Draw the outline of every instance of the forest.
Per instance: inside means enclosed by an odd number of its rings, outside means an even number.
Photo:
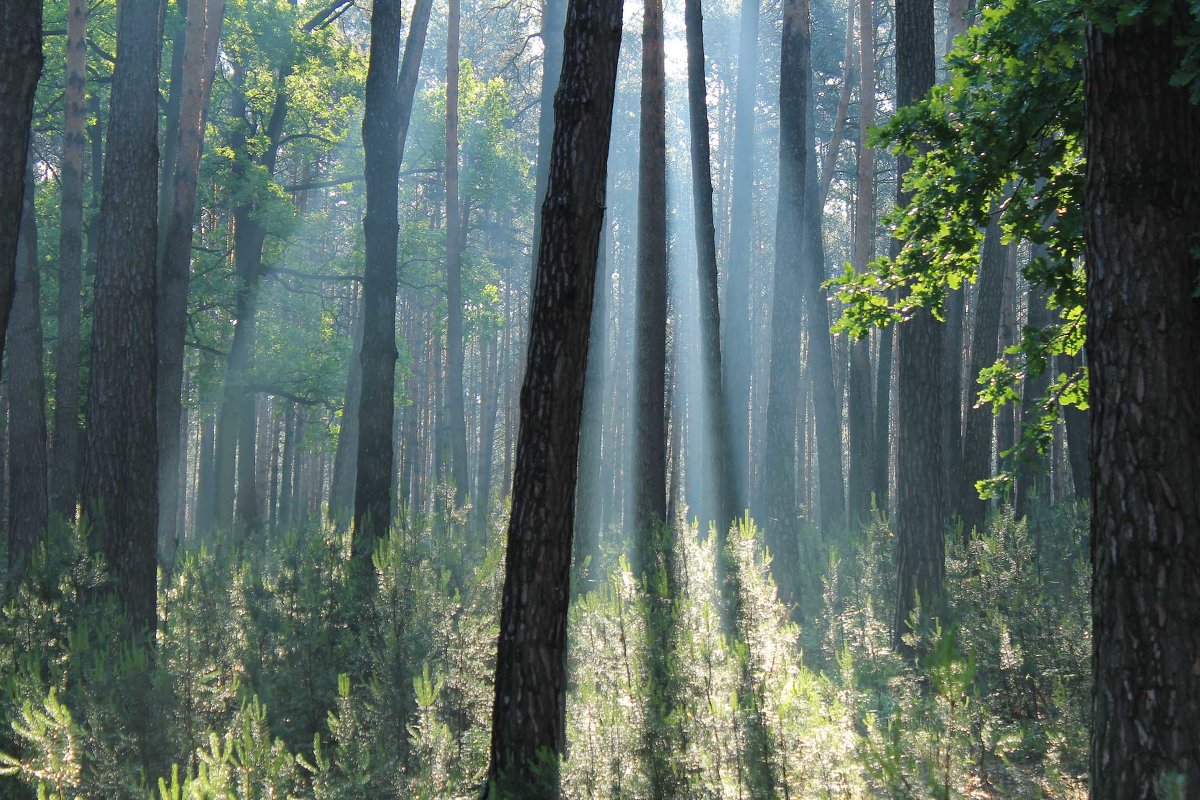
[[[394,798],[421,800],[1181,800],[1200,797],[1200,10],[1197,0],[326,0],[0,0],[0,800],[227,800]]]

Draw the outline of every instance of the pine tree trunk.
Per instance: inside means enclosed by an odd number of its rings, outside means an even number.
[[[158,256],[159,281],[157,297],[159,469],[159,545],[164,553],[173,551],[181,533],[177,526],[178,508],[182,499],[175,480],[181,458],[181,392],[183,377],[188,291],[196,205],[197,185],[207,114],[224,14],[224,0],[190,0],[181,81],[173,173],[162,206],[167,213],[160,218],[165,226]]]
[[[897,329],[897,389],[898,433],[896,530],[898,545],[897,607],[893,630],[895,646],[902,651],[909,649],[901,639],[908,631],[909,617],[919,601],[926,616],[936,608],[941,595],[944,571],[944,475],[942,467],[942,407],[940,391],[933,387],[942,387],[941,328],[929,309],[920,308]],[[896,0],[896,37],[897,106],[904,107],[919,101],[933,85],[935,69],[933,9],[932,0]],[[910,158],[900,155],[897,166],[899,175],[903,176],[912,164]],[[908,202],[908,195],[901,187],[897,202],[901,207]]]
[[[607,257],[607,236],[602,228],[597,267],[597,285],[594,292],[580,444],[576,502],[575,567],[572,577],[574,595],[579,596],[597,587],[607,574],[599,562],[601,530],[604,522],[602,512],[603,480],[603,430],[606,381],[608,323],[608,298],[611,288]]]
[[[1035,503],[1047,508],[1052,504],[1050,488],[1050,453],[1039,453],[1035,450],[1026,450],[1018,454],[1015,502],[1016,513],[1020,516],[1036,516]],[[1042,372],[1034,377],[1027,365],[1020,407],[1021,428],[1032,424],[1042,413],[1042,401],[1051,383],[1051,371],[1054,361],[1047,361]],[[1052,322],[1051,316],[1047,308],[1047,292],[1033,285],[1027,295],[1027,304],[1026,326],[1040,330]],[[1035,248],[1034,257],[1045,254],[1044,250],[1039,254]]]
[[[497,658],[490,762],[483,794],[537,800],[558,797],[558,772],[554,755],[565,751],[566,632],[578,444],[599,238],[604,213],[605,183],[622,18],[618,0],[571,0],[565,28],[563,68],[556,100],[555,124],[539,248],[537,281],[532,301],[527,367],[523,385]]]
[[[400,99],[397,79],[400,57],[401,0],[376,0],[371,15],[371,38],[367,82],[367,102],[362,125],[367,199],[363,225],[366,250],[362,302],[361,389],[358,418],[358,447],[355,485],[353,553],[357,562],[368,567],[376,540],[386,535],[391,525],[395,375],[396,360],[397,254],[399,229],[397,188],[400,165]]]
[[[53,466],[50,476],[51,513],[64,520],[74,522],[76,512],[82,464],[82,428],[80,424],[80,365],[81,343],[84,153],[85,145],[84,127],[87,115],[85,105],[87,2],[83,0],[69,0],[67,15],[66,81],[63,150],[60,168],[61,200],[59,288],[57,306],[58,338],[55,356],[54,412],[51,454]]]
[[[113,587],[128,613],[131,632],[136,636],[151,636],[155,628],[157,513],[156,333],[155,328],[158,152],[157,123],[159,40],[157,0],[124,0],[119,14],[118,49],[112,87],[112,99],[97,252],[83,496],[84,514],[107,562]]]
[[[550,158],[551,142],[554,129],[554,102],[563,60],[563,31],[568,0],[544,0],[540,33],[543,46],[542,72],[539,103],[538,144],[535,178],[535,188],[534,227],[532,240],[535,244],[541,241],[541,206],[545,198]],[[530,274],[531,292],[535,288],[533,284],[536,279],[538,254],[535,246]]]
[[[40,307],[40,285],[37,229],[32,172],[29,171],[23,197],[24,212],[21,217],[15,281],[14,306],[9,321],[9,369],[10,415],[9,466],[10,482],[8,538],[8,578],[10,587],[15,587],[23,577],[34,549],[45,534],[48,512],[46,414]]]
[[[755,167],[755,132],[758,67],[759,0],[741,0],[739,30],[738,67],[734,122],[731,204],[723,351],[724,384],[728,398],[734,502],[739,511],[747,507],[750,482],[750,397],[753,360],[750,315],[750,279],[753,268],[752,246],[754,225],[753,182]]]
[[[1200,308],[1196,295],[1195,235],[1200,214],[1200,107],[1188,101],[1187,89],[1168,85],[1180,62],[1179,33],[1195,22],[1184,0],[1173,0],[1163,24],[1154,25],[1150,11],[1108,33],[1096,25],[1088,27],[1085,69],[1085,230],[1088,279],[1087,348],[1090,372],[1093,590],[1093,690],[1091,754],[1091,797],[1095,800],[1194,796],[1200,786],[1200,728],[1195,721],[1200,702],[1198,612],[1200,601],[1200,429],[1195,398],[1200,397]]]
[[[42,0],[6,0],[0,7],[0,357],[3,356],[10,312],[15,288],[15,265],[25,182],[26,160],[30,135],[34,94],[42,66]]]

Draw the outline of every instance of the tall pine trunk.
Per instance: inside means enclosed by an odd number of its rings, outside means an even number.
[[[155,329],[158,159],[157,124],[159,49],[157,0],[124,0],[119,14],[118,47],[112,87],[112,99],[97,253],[83,494],[83,511],[109,567],[112,588],[124,604],[133,636],[151,636],[155,628],[157,511],[156,333]]]
[[[497,657],[490,760],[484,792],[500,797],[552,800],[558,797],[557,758],[565,749],[566,635],[578,446],[599,238],[604,212],[607,165],[622,17],[619,0],[571,0],[565,28],[563,65],[555,106],[555,123],[538,255],[538,274],[531,306],[531,325],[521,405]]]
[[[1196,609],[1200,607],[1200,456],[1196,400],[1200,393],[1200,302],[1196,297],[1195,235],[1200,214],[1200,107],[1189,102],[1187,88],[1169,85],[1182,57],[1179,33],[1195,22],[1184,0],[1175,0],[1160,9],[1168,14],[1157,26],[1151,11],[1108,31],[1096,24],[1088,27],[1085,69],[1085,138],[1086,174],[1084,220],[1088,282],[1087,335],[1091,413],[1093,672],[1091,796],[1095,800],[1195,795],[1200,786],[1200,728],[1196,723],[1200,686],[1195,673],[1200,656]]]

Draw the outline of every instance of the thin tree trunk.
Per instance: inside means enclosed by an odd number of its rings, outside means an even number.
[[[942,406],[939,388],[942,384],[942,328],[929,309],[919,308],[899,327],[897,377],[898,433],[896,530],[898,546],[897,604],[893,630],[895,646],[902,652],[911,652],[903,637],[908,633],[910,617],[919,602],[925,616],[935,613],[942,591],[944,571],[944,474],[942,466]],[[933,85],[935,70],[933,8],[932,0],[896,0],[896,37],[897,106],[904,107],[919,101]],[[897,165],[898,175],[903,176],[912,165],[909,156],[899,156]],[[909,201],[901,182],[897,202],[900,207]]]
[[[531,305],[531,327],[522,398],[497,655],[490,761],[483,795],[548,800],[559,797],[556,755],[565,751],[566,634],[578,443],[599,237],[604,214],[605,184],[622,19],[621,3],[616,0],[571,0],[564,35],[564,52],[538,258],[538,275]]]
[[[1067,458],[1072,477],[1072,484],[1076,498],[1087,498],[1090,494],[1090,471],[1088,459],[1088,442],[1090,437],[1088,427],[1088,412],[1073,406],[1063,406],[1062,413],[1067,439]],[[1081,363],[1086,367],[1085,352],[1081,352],[1073,357],[1059,355],[1058,360],[1058,372],[1068,374],[1074,372]]]
[[[1195,401],[1200,395],[1200,307],[1196,297],[1195,235],[1200,214],[1200,107],[1188,100],[1188,88],[1170,86],[1183,54],[1180,34],[1196,21],[1184,0],[1176,0],[1157,9],[1166,17],[1157,26],[1150,11],[1108,31],[1100,25],[1088,26],[1085,68],[1085,183],[1084,224],[1088,276],[1087,339],[1091,412],[1093,675],[1090,788],[1092,800],[1192,796],[1200,786],[1200,727],[1196,723],[1200,686],[1195,673],[1200,656],[1196,609],[1200,607],[1200,536],[1200,432]]]
[[[1050,454],[1034,451],[1019,452],[1017,456],[1015,507],[1019,516],[1035,515],[1034,504],[1040,503],[1047,508],[1052,504],[1050,489]],[[1054,365],[1054,361],[1047,361],[1042,372],[1035,376],[1026,364],[1020,411],[1021,429],[1033,424],[1042,415],[1042,402],[1051,382],[1050,371]],[[1026,327],[1040,330],[1051,323],[1052,319],[1047,306],[1047,294],[1045,290],[1032,285],[1027,295]],[[1044,256],[1045,252],[1035,247],[1033,257]]]
[[[541,207],[545,198],[551,151],[551,145],[554,128],[554,99],[563,62],[563,31],[568,0],[544,0],[540,32],[543,48],[542,72],[539,102],[538,145],[535,178],[534,228],[532,240],[535,244],[541,241]],[[535,246],[530,274],[531,295],[536,280],[538,254]]]
[[[579,596],[595,588],[603,579],[606,573],[599,563],[601,530],[603,526],[602,503],[603,470],[602,453],[605,391],[606,387],[608,299],[611,287],[607,255],[607,236],[602,232],[597,264],[597,285],[594,292],[580,444],[576,503],[575,568],[572,576],[574,595]]]
[[[130,632],[135,636],[151,636],[155,628],[156,588],[157,494],[155,276],[158,147],[157,120],[159,49],[157,0],[124,0],[119,14],[118,47],[112,87],[112,109],[106,156],[97,259],[88,404],[87,445],[82,497],[84,513],[109,567],[113,587],[129,615]]]
[[[23,206],[27,152],[30,136],[34,94],[42,66],[42,0],[6,0],[0,7],[0,358],[3,354],[15,287],[16,252]]]
[[[8,541],[8,577],[10,589],[15,587],[24,576],[32,553],[45,534],[48,512],[46,415],[40,307],[40,286],[37,227],[31,162],[23,197],[24,212],[21,217],[15,281],[14,308],[10,318],[9,371],[10,415],[9,465],[10,483]]]
[[[376,0],[371,14],[371,39],[367,81],[367,102],[362,125],[367,199],[363,225],[366,251],[363,287],[361,366],[361,393],[359,403],[357,465],[355,483],[353,555],[362,575],[368,574],[376,540],[385,537],[391,527],[395,374],[396,359],[397,255],[399,229],[397,188],[400,165],[400,99],[397,78],[400,55],[401,0]]]
[[[824,160],[821,166],[819,182],[819,207],[824,208],[844,137],[852,89],[857,79],[858,65],[854,49],[854,3],[847,5],[843,83],[835,112],[834,123],[829,146]]]
[[[351,337],[353,349],[347,370],[344,399],[335,454],[328,514],[329,520],[337,530],[344,531],[352,524],[356,481],[362,377],[362,364],[361,360],[364,322],[363,297],[357,290],[352,301]]]
[[[60,170],[61,200],[59,288],[57,305],[58,341],[55,356],[54,412],[51,454],[53,466],[50,476],[51,513],[71,523],[75,519],[82,464],[82,428],[80,424],[80,371],[82,291],[83,193],[86,107],[85,102],[87,0],[69,0],[67,14],[66,79],[63,151]]]

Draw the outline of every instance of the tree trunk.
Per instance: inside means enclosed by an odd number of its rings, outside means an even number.
[[[46,419],[40,305],[40,284],[34,188],[30,163],[23,199],[24,211],[21,218],[15,281],[14,308],[9,320],[11,336],[9,348],[10,436],[9,463],[10,485],[8,540],[8,577],[10,588],[15,588],[23,577],[34,549],[45,534],[48,512]]]
[[[1039,502],[1047,509],[1052,503],[1050,488],[1050,458],[1048,453],[1039,453],[1035,450],[1018,453],[1015,503],[1016,513],[1020,516],[1036,515],[1034,504]],[[1027,365],[1020,409],[1021,427],[1032,425],[1042,412],[1042,402],[1051,382],[1051,371],[1054,361],[1047,361],[1042,372],[1034,377]],[[1047,308],[1047,292],[1039,287],[1031,286],[1027,296],[1027,308],[1026,323],[1029,328],[1041,329],[1051,323],[1051,316]],[[1039,255],[1035,249],[1034,256]]]
[[[1085,69],[1085,231],[1088,278],[1087,349],[1090,372],[1093,590],[1093,690],[1091,754],[1091,798],[1104,800],[1194,795],[1200,785],[1200,728],[1196,723],[1200,686],[1195,674],[1200,655],[1196,610],[1200,605],[1200,456],[1200,434],[1196,406],[1200,388],[1200,303],[1196,298],[1195,236],[1200,212],[1200,107],[1188,101],[1187,89],[1168,85],[1182,58],[1179,35],[1189,24],[1188,3],[1174,0],[1164,21],[1156,26],[1149,11],[1110,32],[1089,25]]]
[[[51,513],[72,523],[75,519],[82,463],[82,429],[80,423],[80,372],[82,283],[83,209],[85,99],[87,0],[69,0],[67,15],[66,79],[63,148],[60,172],[61,202],[59,288],[57,305],[58,341],[55,354],[54,415],[51,454],[54,467],[50,476]]]
[[[83,497],[84,514],[107,562],[113,587],[126,608],[133,636],[151,636],[155,628],[157,512],[156,332],[155,327],[158,151],[157,122],[159,49],[157,0],[124,0],[119,16],[118,47],[112,87],[112,100],[104,176],[95,286]]]
[[[3,354],[15,287],[15,261],[23,203],[27,154],[31,127],[34,94],[42,66],[42,0],[7,0],[0,7],[0,358]]]
[[[177,527],[178,508],[182,499],[175,479],[181,459],[181,392],[183,376],[188,293],[198,177],[208,108],[224,14],[225,0],[190,0],[183,60],[173,175],[169,185],[169,199],[163,202],[165,229],[158,253],[159,275],[157,317],[158,352],[159,500],[159,547],[169,565],[181,532]]]
[[[604,213],[606,174],[622,16],[618,0],[571,0],[565,28],[563,67],[555,106],[555,126],[539,248],[537,281],[532,301],[527,367],[523,385],[498,647],[490,760],[484,795],[549,800],[558,796],[557,756],[565,750],[566,634],[578,443],[599,237]]]
[[[853,525],[863,525],[871,510],[872,500],[885,508],[886,487],[881,488],[874,472],[876,438],[873,423],[874,412],[871,393],[871,365],[869,340],[863,339],[850,343],[850,359],[848,381],[847,422],[849,442],[847,482],[848,521]],[[859,94],[860,114],[852,254],[855,271],[864,272],[874,257],[876,213],[875,178],[875,151],[868,144],[868,133],[874,122],[876,83],[874,45],[875,46],[874,0],[859,0],[860,34],[860,90]]]
[[[897,376],[898,434],[896,531],[898,544],[898,596],[893,630],[895,646],[903,652],[909,651],[902,639],[909,629],[909,619],[918,602],[926,615],[935,610],[941,595],[944,570],[944,475],[942,467],[942,404],[938,387],[942,387],[941,326],[929,309],[918,308],[909,320],[899,326],[896,345],[898,353]],[[919,101],[933,85],[935,69],[933,9],[932,0],[896,0],[896,38],[897,106],[904,107]],[[900,177],[911,167],[911,158],[900,155],[897,166]],[[900,187],[897,202],[901,207],[908,202],[908,193]]]
[[[397,188],[400,167],[398,67],[400,56],[401,0],[376,0],[371,14],[371,37],[365,110],[362,127],[365,158],[366,210],[363,221],[365,248],[362,319],[361,382],[358,421],[358,445],[355,489],[353,554],[366,573],[376,540],[387,535],[391,524],[392,492],[394,399],[395,395],[397,256],[399,230]]]
[[[545,198],[550,158],[551,144],[554,127],[554,102],[563,60],[563,31],[568,0],[544,0],[540,33],[543,46],[542,74],[539,104],[538,145],[535,175],[535,192],[534,227],[532,240],[535,244],[541,241],[541,206]],[[530,274],[531,294],[534,288],[533,283],[536,279],[538,254],[535,246]]]
[[[751,333],[750,278],[753,267],[752,247],[754,226],[753,185],[755,166],[755,108],[758,79],[758,54],[759,0],[741,0],[734,130],[730,225],[723,350],[724,386],[728,397],[734,503],[739,510],[747,507],[750,476],[750,394],[753,358]]]
[[[637,283],[635,347],[636,351],[633,497],[632,518],[636,536],[634,572],[641,575],[657,561],[645,545],[653,545],[657,526],[668,521],[666,506],[666,464],[665,395],[667,307],[665,88],[662,9],[661,0],[646,0],[642,38],[642,57],[637,232]]]
[[[601,530],[604,522],[602,513],[604,399],[606,386],[608,301],[611,285],[607,256],[607,235],[602,232],[598,255],[597,284],[594,293],[582,422],[581,427],[576,505],[575,567],[572,577],[574,595],[579,596],[595,588],[605,580],[606,573],[599,563]]]
[[[991,477],[992,463],[992,439],[994,416],[990,406],[974,408],[979,385],[976,380],[981,371],[995,363],[998,353],[1003,293],[1008,261],[1007,247],[1001,243],[1001,231],[998,211],[993,211],[981,249],[978,285],[973,305],[974,321],[972,335],[970,368],[968,374],[969,389],[966,418],[966,434],[962,442],[960,480],[957,492],[964,537],[969,539],[973,530],[983,531],[988,503],[980,498],[975,482]]]
[[[700,301],[700,328],[704,387],[701,404],[706,416],[705,426],[711,439],[708,449],[710,485],[702,488],[703,495],[708,498],[710,516],[702,517],[702,523],[712,519],[722,543],[729,527],[741,514],[734,491],[735,484],[728,418],[729,404],[724,392],[715,223],[713,208],[713,188],[705,68],[703,20],[700,0],[686,0],[685,5],[693,212],[694,216]]]
[[[362,377],[362,353],[364,318],[362,293],[355,291],[352,303],[351,337],[353,349],[348,366],[343,405],[335,453],[328,512],[329,520],[337,530],[344,531],[352,524],[356,481]]]
[[[1082,499],[1090,496],[1090,472],[1088,458],[1089,435],[1088,424],[1088,412],[1073,406],[1063,406],[1062,411],[1067,441],[1067,457],[1075,496]],[[1085,351],[1081,351],[1075,357],[1059,355],[1057,364],[1059,373],[1070,374],[1076,370],[1079,364],[1086,366]]]

